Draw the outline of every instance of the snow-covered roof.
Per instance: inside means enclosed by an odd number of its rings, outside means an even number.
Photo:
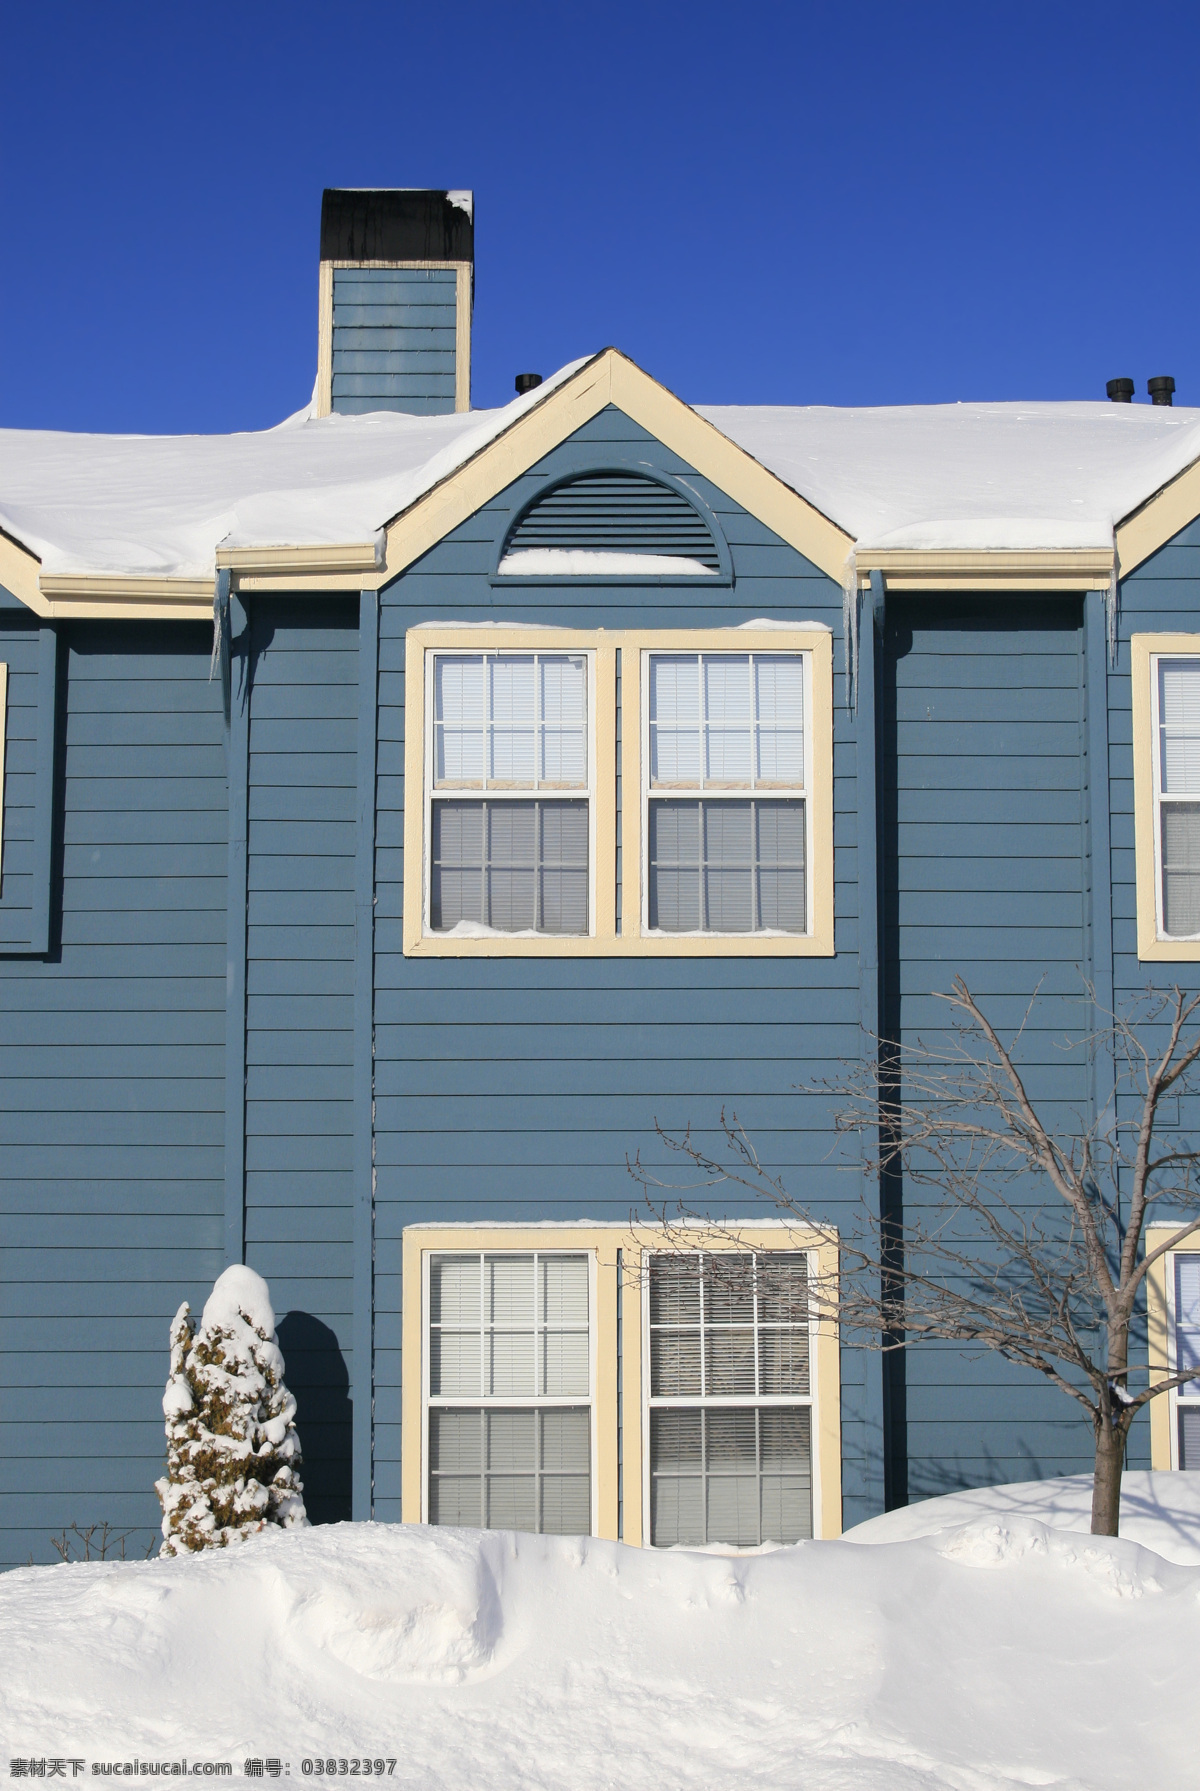
[[[854,537],[860,547],[950,551],[1065,549],[1111,546],[1113,526],[1200,456],[1200,410],[1102,402],[1004,402],[863,408],[801,407],[696,407],[698,412]]]
[[[312,418],[305,411],[266,432],[165,437],[0,430],[0,528],[38,556],[44,573],[194,578],[213,574],[217,548],[369,543],[389,520],[478,451],[575,370],[572,365],[536,391],[498,410],[431,416],[390,413]]]
[[[383,527],[481,451],[587,364],[578,361],[503,409],[430,417],[384,413],[314,419],[305,412],[268,431],[220,436],[110,436],[0,429],[0,529],[39,557],[44,574],[202,579],[213,573],[217,550],[370,543]],[[1111,545],[1113,526],[1200,457],[1200,410],[1102,403],[1037,402],[857,408],[696,406],[699,414],[859,543],[860,548],[979,550],[1084,549]]]

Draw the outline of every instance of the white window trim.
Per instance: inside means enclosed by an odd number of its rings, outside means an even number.
[[[810,1391],[807,1396],[791,1395],[755,1396],[693,1396],[652,1399],[651,1393],[650,1280],[650,1258],[673,1252],[647,1245],[641,1253],[641,1373],[642,1535],[645,1547],[653,1547],[651,1524],[651,1481],[650,1416],[652,1406],[669,1408],[780,1407],[806,1406],[810,1411],[810,1469],[812,1508],[812,1537],[824,1536],[819,1443],[820,1412],[818,1358],[819,1318],[810,1310],[808,1325],[810,1356]],[[805,1250],[810,1281],[820,1275],[820,1257],[815,1249]],[[771,1246],[749,1241],[738,1254],[770,1254]]]
[[[1168,1372],[1172,1375],[1178,1371],[1176,1275],[1177,1262],[1181,1257],[1192,1256],[1200,1257],[1200,1238],[1194,1243],[1170,1252],[1166,1260],[1165,1292],[1166,1338]],[[1179,1429],[1179,1410],[1181,1399],[1186,1409],[1200,1409],[1200,1379],[1189,1384],[1189,1388],[1173,1387],[1168,1392],[1170,1463],[1171,1470],[1180,1470]]]
[[[1164,882],[1162,858],[1162,808],[1164,800],[1200,801],[1200,794],[1173,799],[1162,792],[1162,762],[1160,724],[1160,666],[1163,661],[1194,660],[1200,663],[1200,652],[1177,652],[1157,651],[1150,654],[1150,697],[1152,762],[1151,766],[1153,801],[1152,816],[1156,938],[1165,943],[1193,943],[1200,939],[1200,933],[1185,935],[1168,934],[1164,922]]]
[[[431,1409],[577,1409],[586,1403],[589,1411],[589,1516],[591,1537],[598,1535],[597,1410],[597,1266],[595,1249],[566,1243],[551,1245],[471,1248],[465,1243],[461,1246],[441,1246],[422,1250],[421,1286],[421,1522],[428,1525],[431,1466],[429,1417]],[[431,1309],[429,1287],[431,1258],[450,1255],[481,1258],[500,1255],[525,1256],[585,1256],[588,1264],[588,1364],[589,1390],[586,1396],[489,1396],[433,1399],[430,1390]]]
[[[813,933],[813,804],[811,800],[811,769],[813,758],[812,649],[775,646],[766,640],[735,646],[704,647],[659,645],[640,649],[640,840],[640,930],[643,938],[664,942],[687,939],[724,939],[811,938]],[[757,799],[805,802],[805,926],[803,932],[787,933],[774,928],[731,932],[702,928],[687,932],[673,932],[649,927],[650,852],[649,809],[651,800],[752,800]],[[707,788],[702,779],[694,786],[674,786],[655,790],[651,783],[650,710],[650,661],[656,656],[694,658],[785,656],[801,659],[803,674],[803,759],[806,779],[803,789],[764,785],[761,792],[752,781],[744,786],[719,785]]]
[[[483,640],[476,647],[432,647],[424,656],[423,840],[422,889],[422,937],[447,941],[452,935],[432,928],[430,911],[432,876],[432,813],[434,802],[435,728],[434,677],[438,658],[517,657],[523,655],[584,657],[587,669],[587,784],[576,788],[540,787],[497,789],[466,787],[442,793],[435,799],[453,801],[588,801],[588,930],[580,934],[554,934],[542,931],[509,932],[494,928],[476,937],[492,939],[521,939],[553,942],[562,939],[583,939],[596,937],[597,808],[596,793],[596,657],[594,649],[535,644],[526,647],[496,646]]]

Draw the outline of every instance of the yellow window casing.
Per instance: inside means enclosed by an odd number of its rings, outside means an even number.
[[[782,1220],[724,1227],[688,1226],[686,1240],[652,1225],[606,1224],[421,1224],[405,1228],[403,1241],[402,1521],[418,1523],[425,1520],[427,1355],[426,1260],[445,1252],[586,1252],[593,1260],[594,1310],[592,1314],[594,1534],[618,1540],[618,1428],[622,1438],[623,1541],[640,1547],[648,1532],[644,1479],[649,1381],[643,1317],[644,1254],[658,1250],[748,1251],[807,1250],[817,1276],[830,1279],[837,1273],[837,1242],[831,1234],[808,1234]],[[841,1535],[840,1359],[836,1325],[823,1317],[813,1322],[812,1449],[814,1536],[831,1540]],[[622,1404],[618,1426],[618,1304],[621,1315]]]
[[[1200,938],[1174,938],[1164,935],[1160,927],[1158,827],[1155,778],[1154,679],[1158,657],[1200,658],[1200,634],[1136,634],[1131,637],[1132,700],[1132,737],[1134,789],[1137,943],[1138,959],[1144,962],[1200,962]]]
[[[1172,1372],[1174,1359],[1173,1344],[1175,1267],[1176,1255],[1195,1255],[1200,1253],[1200,1233],[1194,1233],[1175,1251],[1169,1251],[1150,1267],[1146,1274],[1149,1372],[1152,1380]],[[1150,1401],[1151,1468],[1169,1470],[1178,1468],[1178,1411],[1177,1390],[1173,1390]],[[1149,1252],[1160,1247],[1181,1229],[1179,1222],[1147,1226],[1145,1249]]]
[[[404,953],[420,957],[818,957],[834,955],[833,778],[833,684],[831,632],[816,625],[641,631],[497,626],[482,627],[421,625],[407,631],[405,696]],[[593,657],[592,741],[594,855],[592,925],[588,935],[452,937],[425,930],[427,866],[427,657],[437,652],[585,652]],[[643,929],[642,744],[643,666],[650,651],[674,653],[799,653],[808,656],[811,762],[805,779],[811,861],[807,878],[809,925],[806,934],[660,934]],[[616,909],[617,829],[617,652],[621,652],[623,920],[618,933]]]

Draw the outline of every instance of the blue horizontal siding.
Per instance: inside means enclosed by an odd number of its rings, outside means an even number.
[[[335,412],[351,413],[382,409],[428,414],[453,412],[456,398],[457,312],[455,270],[333,269],[332,407]]]
[[[285,599],[260,600],[251,609],[253,673],[249,718],[245,1076],[245,1258],[271,1286],[305,1460],[306,1504],[314,1522],[349,1517],[352,1266],[350,1253],[352,1134],[352,1034],[357,678],[357,606],[353,600],[310,598],[302,608]]]
[[[210,629],[190,624],[79,623],[63,630],[64,752],[58,792],[62,835],[61,952],[45,962],[0,961],[0,1364],[0,1410],[7,1421],[11,1481],[21,1498],[0,1501],[0,1562],[54,1559],[49,1538],[69,1522],[133,1523],[149,1541],[159,1518],[151,1483],[163,1459],[161,1403],[170,1317],[182,1299],[202,1302],[220,1265],[226,795],[220,687],[208,679]],[[87,1451],[80,1453],[78,1388],[87,1388]],[[9,788],[5,833],[20,813]]]

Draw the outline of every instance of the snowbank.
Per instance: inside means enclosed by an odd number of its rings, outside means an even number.
[[[964,1491],[923,1501],[861,1524],[845,1534],[846,1540],[857,1543],[896,1543],[927,1537],[977,1521],[987,1513],[1006,1518],[1032,1518],[1052,1529],[1088,1533],[1093,1479],[1087,1474]],[[1122,1479],[1121,1538],[1148,1547],[1172,1562],[1200,1566],[1200,1474],[1127,1470]]]
[[[1046,1784],[1068,1791],[1180,1790],[1195,1783],[1192,1668],[1200,1643],[1200,1569],[1174,1565],[1132,1543],[1059,1533],[1029,1517],[988,1515],[935,1538],[870,1547],[815,1542],[748,1557],[634,1550],[615,1543],[408,1527],[345,1526],[261,1535],[237,1549],[185,1559],[16,1570],[0,1580],[0,1737],[10,1757],[231,1760],[277,1755],[298,1779],[306,1757],[395,1758],[395,1781],[443,1791],[600,1791],[743,1791],[977,1791]]]

